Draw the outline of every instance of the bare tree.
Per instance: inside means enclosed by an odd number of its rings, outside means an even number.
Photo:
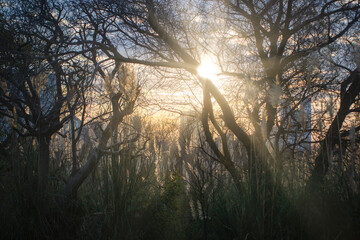
[[[64,24],[64,6],[60,3],[51,1],[47,2],[26,1],[16,4],[8,13],[4,7],[4,15],[1,20],[1,29],[5,34],[1,36],[1,83],[2,83],[0,100],[1,104],[1,114],[13,120],[13,128],[19,136],[32,136],[37,138],[39,150],[39,191],[45,192],[49,173],[49,146],[52,136],[61,129],[68,120],[71,114],[79,108],[82,94],[89,86],[88,78],[89,70],[87,64],[80,59],[77,51],[71,47],[71,31]],[[63,86],[69,86],[65,91]]]
[[[108,151],[116,151],[121,144],[125,144],[129,141],[134,141],[139,137],[135,135],[135,139],[130,139],[125,142],[119,142],[119,144],[115,138],[115,142],[112,142],[113,146],[109,145],[109,141],[115,133],[117,133],[118,126],[126,116],[130,115],[134,110],[136,100],[140,92],[140,88],[136,80],[134,72],[127,66],[117,62],[110,73],[106,74],[104,70],[97,64],[99,72],[106,86],[109,97],[109,105],[111,103],[112,113],[109,121],[102,132],[96,148],[88,157],[86,162],[76,173],[67,184],[64,190],[64,195],[68,197],[72,197],[76,196],[77,191],[83,182],[90,174],[94,170],[102,156]],[[94,56],[94,62],[96,62],[96,57]],[[114,152],[114,154],[118,154],[119,153]]]
[[[282,138],[295,130],[287,127],[290,119],[296,119],[294,113],[301,112],[302,106],[316,94],[322,94],[329,84],[339,89],[341,85],[341,76],[328,78],[330,74],[312,72],[303,67],[307,60],[318,52],[349,34],[359,19],[359,7],[356,1],[330,1],[326,2],[288,1],[218,1],[200,4],[198,8],[192,8],[177,1],[170,4],[160,1],[134,1],[116,2],[100,0],[80,3],[85,10],[92,39],[86,38],[104,51],[108,57],[121,61],[160,67],[183,69],[197,77],[204,90],[203,124],[207,139],[216,156],[227,168],[236,182],[240,182],[241,176],[230,155],[225,134],[227,129],[233,133],[246,149],[249,161],[249,172],[251,176],[270,171],[271,166],[282,166],[278,160],[284,152]],[[246,118],[252,123],[247,129],[237,120],[243,112],[235,112],[232,104],[213,82],[198,75],[196,70],[200,63],[200,55],[205,52],[214,54],[219,61],[221,69],[220,75],[233,77],[238,82],[239,90],[246,91],[245,86],[254,86],[252,102],[244,100]],[[202,17],[201,12],[208,17],[213,31],[193,30],[190,19],[198,19]],[[324,176],[327,171],[321,162],[326,160],[321,152],[317,159],[314,174]],[[215,143],[209,128],[214,128],[222,141],[221,150]],[[255,64],[256,75],[246,70],[248,66],[245,62]],[[221,115],[216,115],[212,97],[221,111]],[[299,120],[297,124],[309,131],[309,125]],[[115,42],[123,42],[124,51],[119,51]],[[248,52],[238,46],[247,46]],[[287,145],[294,147],[298,141]],[[294,102],[290,108],[286,108],[290,102]],[[214,43],[214,38],[222,40]],[[207,26],[205,21],[201,26]],[[307,141],[304,136],[301,141]]]

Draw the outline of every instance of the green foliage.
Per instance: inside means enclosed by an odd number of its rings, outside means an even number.
[[[160,239],[188,239],[186,233],[190,218],[189,213],[189,207],[187,203],[187,198],[185,190],[185,186],[183,181],[179,175],[176,173],[166,179],[160,198],[160,207],[156,217],[158,219],[156,228],[161,229],[160,234]]]

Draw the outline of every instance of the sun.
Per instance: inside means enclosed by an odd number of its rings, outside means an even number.
[[[218,66],[213,58],[209,56],[205,56],[201,58],[201,63],[199,67],[197,68],[197,72],[201,77],[209,79],[213,81],[213,82],[218,80],[218,74],[220,71]]]

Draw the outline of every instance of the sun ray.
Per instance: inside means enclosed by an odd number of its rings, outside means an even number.
[[[205,56],[203,57],[202,57],[200,66],[197,69],[198,74],[202,77],[205,78],[209,79],[214,82],[216,82],[218,79],[218,73],[220,72],[219,67],[216,63],[215,59],[209,56]]]

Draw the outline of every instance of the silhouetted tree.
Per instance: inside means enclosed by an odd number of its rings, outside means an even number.
[[[55,1],[25,1],[13,3],[12,9],[4,8],[1,19],[1,44],[1,92],[0,97],[1,115],[5,116],[13,122],[12,127],[19,136],[32,136],[37,138],[39,150],[39,191],[46,192],[46,188],[49,172],[50,151],[49,147],[52,136],[62,128],[65,122],[69,120],[70,116],[80,108],[83,94],[90,85],[89,79],[89,66],[79,56],[79,52],[71,46],[72,31],[65,26],[64,19],[65,13],[63,4]]]

